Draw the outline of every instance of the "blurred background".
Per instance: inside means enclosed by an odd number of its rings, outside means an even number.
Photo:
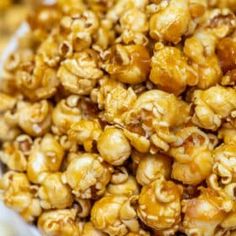
[[[26,17],[32,6],[37,0],[0,0],[0,55],[14,33],[19,26]]]

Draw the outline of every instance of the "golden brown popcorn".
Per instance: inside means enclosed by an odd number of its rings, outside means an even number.
[[[106,193],[107,195],[111,194],[112,195],[123,195],[129,197],[130,197],[133,195],[138,195],[139,193],[139,188],[138,184],[136,180],[133,176],[129,175],[128,171],[124,168],[126,167],[117,167],[119,168],[115,169],[110,182],[108,186],[107,185]]]
[[[208,177],[211,173],[214,160],[212,154],[214,146],[217,144],[217,139],[211,140],[215,137],[211,137],[199,129],[195,127],[187,127],[177,131],[176,134],[177,139],[175,143],[172,144],[169,153],[175,160],[172,167],[172,178],[173,178],[186,184],[193,185],[197,185]]]
[[[203,18],[203,22],[204,21],[202,25],[203,29],[204,27],[206,28],[211,32],[219,39],[220,39],[227,36],[228,35],[232,34],[232,32],[234,32],[236,25],[236,18],[235,14],[230,10],[232,9],[216,9],[218,8],[211,10],[207,11]]]
[[[59,20],[61,16],[60,12],[56,5],[43,4],[39,4],[41,5],[37,7],[34,12],[32,10],[31,14],[29,14],[28,18],[28,22],[32,30],[38,31],[36,30],[42,30],[44,33],[45,31],[45,36],[47,36],[46,34],[50,32],[57,25]]]
[[[70,129],[68,132],[69,139],[76,142],[79,145],[83,145],[84,148],[86,152],[91,152],[93,148],[94,143],[98,141],[99,137],[102,132],[102,130],[100,124],[98,120],[79,120],[81,121],[75,123],[71,125]]]
[[[236,64],[234,56],[236,52],[236,38],[234,37],[226,37],[219,41],[217,45],[217,55],[219,59],[222,70],[225,74],[221,81],[221,84],[225,86],[231,85],[235,85],[236,81]]]
[[[85,6],[83,1],[81,0],[57,0],[57,4],[60,10],[65,14],[71,14],[79,12],[85,10]]]
[[[137,218],[137,214],[132,204],[136,201],[136,195],[130,198],[120,195],[113,195],[109,196],[106,196],[97,201],[94,205],[91,212],[91,221],[97,229],[109,234],[111,236],[116,236],[120,235],[124,236],[130,232],[139,232],[140,226]]]
[[[128,140],[121,129],[116,128],[111,126],[111,127],[107,126],[100,136],[97,142],[97,147],[100,154],[104,161],[105,161],[112,165],[117,166],[122,165],[129,157],[131,153],[131,147]]]
[[[162,177],[143,187],[139,196],[138,215],[143,222],[148,226],[156,230],[165,230],[170,228],[175,229],[180,220],[181,208],[180,199],[181,201],[182,188],[171,181],[167,181]]]
[[[227,198],[220,196],[217,192],[212,189],[208,188],[201,188],[201,193],[199,197],[188,200],[183,202],[184,207],[183,208],[184,216],[183,227],[186,234],[191,236],[196,235],[204,235],[215,236],[217,226],[221,223],[226,216],[228,211],[230,211],[231,205],[232,204]]]
[[[81,153],[79,154],[74,154],[72,159],[62,177],[63,183],[67,183],[72,189],[72,193],[79,197],[83,199],[95,199],[104,194],[106,186],[109,182],[111,178],[112,170],[110,166],[103,162],[102,158],[96,154],[88,153]]]
[[[24,173],[18,173],[13,171],[9,171],[4,174],[4,175],[1,180],[1,188],[4,192],[3,193],[3,200],[6,205],[11,208],[12,208],[20,214],[26,221],[31,222],[37,217],[41,214],[41,209],[39,199],[36,198],[37,188],[36,186],[30,185],[30,183],[27,177]]]
[[[217,36],[210,31],[204,30],[198,30],[194,35],[194,36],[187,39],[184,44],[184,52],[191,62],[192,67],[197,74],[199,79],[197,86],[202,89],[206,89],[218,83],[222,75],[220,63],[215,53],[215,49],[217,41]]]
[[[7,72],[12,73],[14,73],[18,71],[16,70],[24,69],[28,70],[32,65],[35,58],[34,51],[28,47],[19,48],[19,49],[13,53],[10,54],[6,60],[6,63],[4,64],[4,68]]]
[[[207,9],[208,5],[208,0],[189,0],[189,7],[190,13],[193,18],[199,17],[203,15]]]
[[[54,67],[58,66],[63,57],[70,56],[68,55],[72,54],[72,50],[68,42],[66,42],[58,33],[56,28],[55,32],[53,31],[51,35],[45,40],[43,41],[38,50],[38,53],[44,62],[50,67]]]
[[[89,49],[84,50],[84,51],[74,54],[72,58],[67,59],[62,62],[57,74],[64,88],[70,92],[75,94],[82,95],[88,95],[95,86],[98,80],[103,76],[103,72],[100,68],[99,63],[99,57],[95,50]]]
[[[105,19],[101,19],[100,26],[97,31],[96,33],[97,33],[94,37],[94,43],[92,47],[99,52],[100,52],[101,55],[103,55],[103,51],[101,50],[105,50],[115,42],[115,30],[111,22],[110,22]],[[112,1],[105,1],[105,5],[107,2],[108,4]]]
[[[220,40],[217,45],[217,50],[216,52],[220,62],[222,70],[225,73],[232,70],[236,69],[235,52],[236,54],[236,38],[227,37]]]
[[[107,53],[106,58],[105,69],[110,75],[112,79],[115,79],[121,82],[129,84],[137,84],[147,80],[150,69],[150,61],[151,61],[149,53],[146,47],[141,45],[135,45],[133,44],[129,45],[125,45],[117,44],[110,49]]]
[[[187,57],[184,56],[180,49],[173,47],[168,47],[161,44],[157,43],[155,47],[155,52],[152,58],[152,67],[150,75],[150,80],[155,84],[161,89],[167,92],[173,93],[177,95],[181,94],[186,88],[187,85],[193,86],[198,83],[198,73],[188,64]]]
[[[59,236],[57,235],[64,236],[80,236],[79,223],[76,216],[77,214],[77,209],[71,208],[72,209],[53,210],[45,212],[43,212],[39,218],[37,224],[38,228],[39,228],[43,235],[48,236]]]
[[[194,90],[193,101],[195,107],[194,110],[194,114],[192,118],[193,123],[202,128],[212,130],[216,130],[221,126],[222,119],[229,118],[232,116],[236,108],[236,91],[233,89],[220,86],[214,86],[204,91],[200,90]]]
[[[38,55],[31,61],[27,61],[21,65],[22,66],[18,69],[16,73],[17,79],[16,81],[17,87],[24,95],[25,96],[34,101],[42,99],[46,99],[51,97],[56,93],[59,82],[55,69],[48,66],[44,61],[44,59],[42,55]]]
[[[27,135],[19,135],[14,142],[7,142],[3,143],[2,149],[0,152],[0,159],[4,164],[8,166],[9,169],[17,171],[26,171],[27,165],[27,158],[29,154],[32,144],[32,139]]]
[[[156,152],[156,149],[161,149],[165,151],[169,150],[169,144],[175,141],[175,137],[172,131],[172,129],[183,125],[189,121],[189,115],[190,107],[189,105],[172,94],[167,93],[160,90],[151,90],[146,92],[145,92],[138,97],[135,102],[131,109],[124,114],[123,115],[125,119],[124,124],[130,132],[137,133],[142,136],[146,138],[150,138],[151,143],[154,147],[150,152]],[[131,143],[132,145],[136,142]]]
[[[176,44],[180,42],[181,38],[188,30],[189,24],[191,20],[189,5],[188,1],[184,0],[172,0],[168,1],[161,1],[161,5],[157,12],[153,14],[150,20],[150,36],[155,40],[171,42]]]
[[[114,23],[119,20],[123,13],[129,10],[130,9],[134,9],[145,10],[145,9],[148,4],[148,0],[120,0],[116,1],[114,6],[110,9],[108,11],[106,16],[108,20],[112,21]]]
[[[133,42],[136,44],[144,45],[148,43],[148,39],[146,36],[147,32],[149,28],[148,22],[146,14],[142,11],[135,8],[131,9],[130,9],[123,13],[123,14],[120,19],[121,28],[122,30],[121,39],[125,44],[129,44]]]
[[[127,111],[133,106],[135,101],[137,97],[135,93],[132,88],[124,89],[126,88],[120,87],[116,87],[106,94],[105,99],[105,105],[104,110],[105,108],[104,114],[105,120],[110,123],[122,123],[123,117],[126,111]]]
[[[103,17],[104,14],[111,8],[112,8],[115,2],[115,0],[106,1],[102,0],[88,0],[87,2],[89,7],[91,8],[93,12],[94,12],[101,17]]]
[[[227,144],[236,144],[236,128],[234,127],[230,124],[225,123],[222,127],[218,132],[218,137],[222,139],[223,139],[224,143]]]
[[[221,146],[217,147],[214,151],[214,159],[213,172],[219,176],[220,180],[221,183],[225,185],[225,184],[229,184],[236,181],[236,175],[235,166],[234,168],[236,161],[236,146],[233,144],[222,144]]]
[[[62,173],[58,172],[56,173],[50,173],[46,175],[41,184],[39,189],[38,194],[42,208],[47,209],[53,209],[51,208],[61,209],[69,207],[72,205],[73,199],[72,195],[71,190],[67,185],[62,183]]]
[[[1,100],[0,107],[0,113],[7,112],[5,111],[9,110],[13,109],[17,102],[17,98],[4,93],[0,92],[0,102]]]
[[[83,225],[83,229],[81,235],[82,236],[106,236],[107,234],[102,232],[102,231],[96,229],[91,222],[88,222]]]
[[[170,178],[172,161],[170,157],[166,155],[162,154],[153,154],[155,155],[149,154],[138,154],[138,155],[140,159],[137,168],[136,174],[136,178],[139,184],[143,186],[145,185],[149,185],[152,181],[161,177],[165,177],[163,178],[168,179]]]
[[[142,229],[140,229],[139,232],[135,233],[131,232],[126,235],[127,236],[150,236],[151,234],[149,232],[145,231]]]
[[[127,138],[130,142],[131,146],[135,148],[138,152],[143,153],[147,153],[150,149],[151,143],[149,139],[144,136],[143,137],[144,133],[145,132],[141,132],[143,131],[139,129],[131,126],[130,128],[133,130],[131,131],[124,129],[124,133]]]
[[[70,45],[74,51],[80,51],[84,49],[88,49],[91,45],[92,44],[93,36],[99,29],[99,20],[97,16],[93,11],[80,9],[80,10],[71,14],[69,15],[71,16],[66,16],[62,17],[60,24],[60,30],[62,34],[66,35],[66,39],[70,42]]]
[[[20,102],[17,104],[17,108],[16,115],[18,119],[18,123],[20,127],[21,128],[28,134],[32,136],[41,136],[47,132],[49,131],[51,124],[51,117],[52,107],[51,105],[48,101],[44,100],[39,101],[41,102],[36,103]]]
[[[228,8],[234,11],[235,13],[236,9],[236,2],[233,0],[210,0],[209,2],[210,6],[222,8]]]
[[[47,175],[48,172],[56,172],[60,169],[64,155],[64,150],[62,146],[61,146],[56,138],[56,137],[51,134],[47,134],[42,138],[40,138],[35,140],[31,150],[29,156],[27,167],[27,175],[30,181],[34,183],[39,183],[44,180],[44,179]]]
[[[114,90],[118,88],[122,88],[124,87],[122,83],[118,81],[105,76],[103,78],[99,80],[99,84],[98,88],[94,88],[91,92],[90,97],[91,95],[91,100],[95,103],[97,103],[100,110],[101,108],[101,111],[104,107],[107,95],[113,91]]]
[[[71,125],[81,120],[81,112],[82,114],[80,107],[79,108],[80,97],[75,95],[71,95],[65,99],[62,99],[53,110],[52,115],[53,125],[54,123],[53,131],[60,134],[62,133],[66,133],[70,129]]]
[[[10,122],[4,114],[0,114],[0,131],[1,129],[0,136],[0,141],[11,141],[15,139],[20,133],[21,132],[16,125],[16,124]]]

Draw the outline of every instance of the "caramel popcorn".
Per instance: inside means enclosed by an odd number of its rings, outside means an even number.
[[[0,167],[0,197],[6,205],[16,211],[28,222],[36,225],[44,236],[230,236],[236,235],[236,100],[236,0],[57,0],[49,5],[40,3],[31,12],[26,20],[29,30],[17,40],[17,44],[3,62],[0,87]]]
[[[215,235],[217,226],[221,225],[220,224],[226,216],[228,211],[229,205],[231,205],[230,201],[221,196],[215,191],[207,188],[208,189],[201,189],[202,192],[199,197],[188,200],[184,203],[184,219],[183,223],[184,229],[187,235]]]
[[[104,236],[108,235],[106,234],[101,231],[96,229],[91,222],[87,222],[89,223],[85,223],[85,226],[84,224],[81,236]]]
[[[106,196],[97,201],[94,205],[91,212],[91,220],[95,227],[100,230],[113,236],[120,235],[125,236],[129,232],[139,232],[139,224],[137,218],[137,214],[135,210],[132,205],[132,201],[134,201],[134,197],[128,198],[120,195],[112,195],[110,196]]]
[[[88,152],[91,152],[93,147],[93,143],[98,141],[99,138],[102,132],[102,130],[98,120],[82,120],[78,122],[73,124],[68,132],[69,139],[76,142],[79,145],[83,145],[84,149]]]
[[[136,180],[133,176],[128,176],[128,173],[126,178],[117,179],[117,175],[114,179],[114,173],[111,180],[111,182],[107,187],[106,194],[109,195],[109,194],[114,195],[123,195],[129,197],[133,195],[138,195],[139,193],[139,188],[138,184]]]
[[[55,236],[59,235],[68,236],[80,236],[79,223],[76,218],[77,212],[77,210],[72,208],[73,209],[54,210],[42,213],[39,218],[37,224],[39,228],[44,235]]]
[[[52,134],[46,134],[43,138],[35,140],[29,155],[27,166],[27,175],[30,181],[34,183],[40,183],[47,175],[47,173],[59,171],[63,160],[64,154],[64,150],[63,148],[57,140]]]
[[[194,90],[193,100],[195,107],[195,112],[192,119],[195,124],[200,127],[211,130],[215,130],[219,128],[223,119],[232,117],[236,107],[236,91],[232,88],[227,88],[220,86],[215,86],[205,90]]]
[[[150,20],[150,35],[153,39],[163,41],[171,42],[176,44],[180,41],[182,36],[187,33],[191,18],[190,10],[188,5],[188,1],[184,0],[172,0],[168,1],[156,1],[161,3],[157,6],[157,11],[152,16]]]
[[[219,177],[223,185],[224,184],[229,184],[236,181],[236,174],[234,166],[235,156],[236,149],[234,144],[224,144],[215,149],[214,154],[214,161],[213,172],[216,173]]]
[[[140,159],[138,163],[136,174],[136,178],[139,184],[143,186],[145,185],[149,185],[152,181],[161,177],[168,179],[170,178],[171,170],[171,162],[172,162],[169,156],[161,154],[157,154],[153,155],[149,154],[138,154],[138,155]]]
[[[80,95],[85,95],[89,94],[96,84],[98,79],[102,77],[103,73],[99,66],[99,60],[98,56],[94,50],[88,49],[87,50],[74,54],[72,58],[67,59],[62,62],[57,75],[60,79],[61,83],[65,89],[72,93]]]
[[[59,209],[63,209],[71,206],[72,204],[73,198],[71,193],[71,189],[66,185],[62,183],[62,173],[58,172],[59,173],[50,173],[46,176],[42,182],[38,192],[39,197],[41,206],[45,209],[50,209],[54,208]]]
[[[26,171],[27,167],[27,159],[29,155],[33,141],[32,140],[29,136],[25,135],[19,135],[13,143],[9,142],[7,142],[3,143],[2,151],[0,151],[0,159],[4,164],[8,166],[8,168],[13,170],[21,172]]]
[[[142,82],[146,80],[148,76],[150,69],[150,56],[148,51],[145,46],[139,45],[125,45],[118,44],[111,48],[111,49],[107,54],[108,59],[105,65],[105,69],[110,75],[112,79],[115,79],[121,82],[131,84],[137,84]]]
[[[150,227],[156,230],[163,230],[171,228],[174,229],[180,221],[181,207],[181,195],[182,191],[181,187],[170,181],[167,181],[162,177],[158,179],[143,187],[139,196],[138,214],[142,221]]]
[[[52,115],[52,120],[55,127],[53,131],[60,134],[62,133],[66,133],[73,123],[80,121],[82,117],[81,110],[79,109],[79,105],[80,97],[75,95],[72,95],[65,99],[62,99],[53,110]]]
[[[23,102],[23,101],[18,103],[17,105],[17,109],[15,114],[19,127],[25,131],[25,133],[35,137],[41,136],[47,133],[48,132],[51,125],[51,117],[52,107],[50,103],[46,100],[41,100],[40,102],[32,104],[33,103]]]
[[[188,64],[187,59],[179,49],[174,47],[165,47],[162,45],[155,45],[156,50],[152,59],[152,68],[150,76],[150,80],[155,84],[161,89],[168,92],[178,95],[185,91],[187,85],[192,86],[196,85],[199,79],[196,71]]]
[[[67,183],[72,189],[72,193],[81,198],[86,199],[96,198],[100,196],[104,193],[106,186],[109,182],[111,177],[112,169],[110,166],[103,162],[102,158],[96,154],[88,153],[76,154],[72,159],[62,177],[63,183]]]
[[[115,166],[120,165],[121,165],[129,158],[131,151],[131,147],[127,139],[122,131],[122,130],[111,127],[106,127],[104,131],[100,136],[98,140],[98,144],[97,147],[100,154],[103,159],[110,164]]]
[[[42,213],[42,212],[39,200],[36,195],[37,191],[37,187],[30,184],[30,183],[27,177],[24,173],[20,173],[12,171],[8,171],[2,178],[0,184],[1,189],[4,191],[3,196],[3,200],[4,202],[7,206],[12,208],[20,214],[26,221],[31,222]]]
[[[203,181],[209,176],[212,170],[213,162],[213,149],[215,144],[214,141],[217,142],[216,137],[210,137],[199,129],[195,127],[188,127],[180,130],[176,132],[177,139],[175,143],[173,143],[171,148],[169,152],[174,159],[175,160],[172,167],[172,178],[179,180],[185,184],[196,185]]]

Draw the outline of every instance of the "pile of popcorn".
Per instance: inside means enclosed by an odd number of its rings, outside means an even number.
[[[176,235],[199,236],[236,236],[236,25],[236,0],[62,0],[58,0],[55,5],[41,5],[27,18],[31,30],[21,38],[17,50],[11,54],[5,63],[5,74],[1,80],[0,105],[0,159],[6,170],[0,181],[1,196],[6,206],[15,210],[28,222],[36,225],[44,236],[169,236]]]

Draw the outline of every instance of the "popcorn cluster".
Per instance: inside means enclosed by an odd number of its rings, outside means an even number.
[[[27,222],[36,223],[43,236],[163,236],[183,235],[192,236],[236,236],[236,15],[236,0],[88,0],[58,0],[56,4],[39,6],[28,18],[30,30],[19,42],[17,50],[9,56],[5,64],[5,74],[0,86],[0,160],[6,167],[6,172],[0,180],[1,196],[6,205],[19,213]]]

